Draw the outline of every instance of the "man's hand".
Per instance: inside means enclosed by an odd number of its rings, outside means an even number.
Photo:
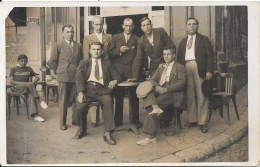
[[[83,103],[84,96],[83,92],[79,92],[77,96],[77,99],[79,103]]]
[[[158,94],[163,94],[167,93],[167,89],[165,88],[159,87],[161,86],[156,86],[155,88],[156,92],[160,93]]]
[[[50,70],[50,71],[52,78],[56,79],[57,77],[54,71],[55,70]]]
[[[121,54],[122,53],[126,52],[129,48],[126,46],[121,46],[120,49]]]
[[[138,80],[135,78],[130,78],[126,80],[128,81],[126,82],[134,82]]]
[[[109,89],[113,89],[116,85],[117,84],[117,80],[112,80],[114,81],[110,81],[108,87]]]
[[[206,80],[208,80],[212,79],[213,76],[211,72],[207,72],[206,75]]]

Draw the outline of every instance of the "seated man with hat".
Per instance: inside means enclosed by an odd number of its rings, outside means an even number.
[[[146,110],[146,114],[143,129],[144,133],[148,134],[148,137],[136,142],[139,145],[146,145],[150,143],[157,143],[156,137],[157,129],[159,125],[160,115],[164,111],[161,109],[172,105],[177,108],[182,107],[184,99],[184,94],[183,92],[185,88],[186,76],[186,72],[184,66],[174,61],[176,53],[176,47],[165,47],[163,51],[163,55],[165,63],[159,65],[159,66],[156,70],[151,79],[140,84],[137,88],[137,95],[139,99],[143,100],[144,108]]]

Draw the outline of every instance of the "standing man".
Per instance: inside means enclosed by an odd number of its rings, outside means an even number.
[[[73,40],[74,34],[74,29],[72,25],[68,24],[62,27],[63,36],[63,40],[61,42],[55,43],[53,47],[51,53],[50,62],[50,71],[52,76],[57,79],[58,83],[59,102],[60,130],[66,130],[67,128],[66,124],[67,112],[68,103],[72,103],[72,124],[77,126],[79,119],[77,112],[75,100],[75,92],[76,94],[75,85],[75,77],[77,68],[79,64],[80,60],[82,60],[82,44],[78,43]]]
[[[98,42],[91,43],[90,50],[91,58],[86,60],[82,60],[77,70],[76,79],[76,87],[78,95],[77,96],[77,108],[79,112],[80,116],[80,127],[75,137],[77,139],[79,139],[86,135],[86,115],[88,112],[89,106],[91,102],[96,101],[103,106],[104,126],[104,133],[103,138],[105,142],[110,145],[115,145],[116,143],[115,139],[110,135],[115,128],[115,124],[113,118],[114,117],[113,110],[113,103],[111,95],[112,90],[116,85],[119,80],[120,82],[120,77],[110,64],[110,61],[104,61],[102,54],[103,52],[102,44]]]
[[[148,60],[148,65],[150,76],[152,76],[155,71],[156,70],[160,63],[164,63],[163,54],[163,48],[166,46],[170,46],[175,47],[174,43],[172,41],[166,32],[163,28],[154,28],[153,30],[153,26],[151,20],[147,17],[145,17],[140,20],[141,26],[141,28],[144,33],[139,39],[138,41],[137,54],[134,60],[132,68],[132,77],[138,80],[140,79],[140,74],[143,67],[142,68],[142,63],[145,58],[148,57],[150,58],[150,63]]]
[[[207,126],[208,108],[208,98],[204,96],[201,89],[202,83],[205,79],[208,80],[212,79],[213,72],[214,68],[214,56],[212,47],[210,42],[208,38],[202,35],[197,32],[198,31],[199,23],[197,19],[190,17],[186,23],[186,28],[188,36],[180,42],[178,50],[177,61],[182,64],[185,65],[187,74],[187,88],[186,93],[188,116],[188,127],[193,127],[199,125],[202,133],[206,133],[208,130]]]
[[[130,18],[125,18],[123,22],[122,28],[124,29],[124,32],[119,34],[114,35],[111,41],[111,43],[109,47],[109,57],[111,61],[112,64],[120,75],[122,80],[125,81],[130,78],[132,77],[132,66],[135,56],[136,56],[137,48],[138,37],[132,33],[133,29],[134,29],[133,20]],[[128,89],[129,101],[129,111],[133,119],[133,124],[135,124],[137,129],[141,126],[139,120],[139,101],[136,95],[136,87],[129,87]],[[125,88],[123,87],[116,87],[114,90],[115,100],[116,98],[115,107],[115,125],[118,126],[122,124],[123,114],[123,104],[124,100]]]
[[[85,60],[89,58],[90,57],[89,53],[90,44],[94,42],[100,42],[102,45],[103,43],[104,56],[105,60],[109,59],[107,53],[109,41],[111,40],[112,36],[111,34],[107,34],[103,32],[103,26],[104,22],[102,17],[98,16],[95,16],[92,21],[92,25],[94,29],[94,31],[92,34],[88,35],[84,38],[83,45],[83,59]],[[92,106],[89,110],[91,118],[91,125],[92,127],[96,127],[98,126],[97,117],[97,108],[96,106]]]

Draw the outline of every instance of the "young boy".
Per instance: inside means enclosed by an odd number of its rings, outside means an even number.
[[[39,77],[37,75],[31,67],[27,67],[26,65],[28,61],[28,57],[26,55],[22,54],[18,56],[18,66],[11,68],[10,75],[10,82],[15,85],[15,92],[18,93],[28,93],[29,111],[32,118],[33,116],[35,121],[44,122],[44,120],[42,117],[38,116],[38,113],[36,113],[36,107],[37,103],[35,102],[38,102],[43,109],[47,109],[48,107],[46,103],[40,99],[38,93],[34,84],[38,81],[39,81]],[[33,77],[34,75],[34,80],[32,81],[30,81],[30,77]]]

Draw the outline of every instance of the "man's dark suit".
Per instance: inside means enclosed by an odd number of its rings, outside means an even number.
[[[177,108],[181,108],[183,107],[184,97],[184,92],[186,81],[186,72],[184,66],[176,62],[174,62],[170,75],[169,80],[170,81],[161,86],[167,89],[167,93],[161,94],[156,93],[158,92],[153,91],[148,94],[144,99],[143,97],[144,103],[144,107],[147,107],[156,104],[161,108],[165,108],[171,105],[172,105]],[[153,136],[155,136],[159,125],[159,117],[155,115],[152,115],[148,116],[148,115],[150,111],[147,111],[144,123],[144,132],[145,132]],[[160,64],[159,66],[153,75],[150,81],[151,81],[154,87],[158,86],[164,70],[164,64]]]
[[[127,43],[126,42],[125,38],[124,33],[122,33],[114,35],[111,41],[109,49],[109,57],[111,61],[112,64],[120,75],[122,80],[125,81],[130,78],[131,78],[132,74],[132,67],[133,61],[136,55],[137,47],[137,42],[139,37],[133,34],[130,37]],[[115,117],[115,121],[116,125],[118,125],[122,124],[123,114],[123,108],[124,96],[125,88],[123,87],[116,87],[114,90],[115,100],[116,98]],[[136,87],[129,87],[128,89],[129,101],[129,106],[130,114],[132,114],[133,122],[135,124],[139,123],[139,101],[136,95]],[[126,45],[129,49],[125,52],[120,54],[120,47],[121,47]]]
[[[213,75],[214,65],[214,55],[212,47],[208,38],[196,32],[195,48],[194,49],[195,59],[194,63],[190,61],[185,61],[186,49],[188,37],[184,38],[179,45],[177,57],[177,61],[185,66],[187,73],[187,87],[186,96],[188,116],[188,122],[191,123],[196,122],[200,125],[207,125],[208,107],[208,98],[202,94],[201,87],[202,83],[206,76],[206,73],[209,72]]]
[[[88,112],[90,102],[96,101],[103,105],[104,123],[104,130],[106,131],[110,131],[114,129],[115,127],[114,121],[113,116],[114,118],[113,109],[113,103],[111,95],[112,90],[108,88],[109,82],[113,80],[115,80],[120,81],[120,77],[115,70],[114,70],[109,61],[104,61],[102,58],[101,63],[102,61],[101,67],[102,65],[103,78],[104,86],[98,83],[94,82],[87,82],[89,78],[91,73],[92,63],[92,58],[89,59],[81,61],[77,70],[76,77],[76,89],[78,93],[83,91],[85,98],[85,103],[80,104],[77,100],[77,107],[80,117],[81,115],[80,124],[80,132],[84,132],[86,129],[86,115]]]
[[[49,59],[50,66],[50,70],[52,70],[56,71],[57,79],[57,80],[59,84],[59,104],[60,124],[62,125],[66,125],[67,111],[67,106],[71,101],[72,103],[72,108],[73,112],[72,117],[72,122],[78,123],[78,118],[76,109],[75,96],[76,91],[75,90],[75,79],[76,71],[80,61],[83,57],[82,52],[82,46],[81,44],[74,41],[73,42],[73,51],[65,40],[62,41],[54,44],[54,45],[51,52],[50,61]]]
[[[140,37],[138,41],[137,54],[134,60],[132,68],[132,77],[135,78],[140,79],[140,71],[142,71],[142,63],[145,59],[146,56],[149,56],[151,60],[150,63],[150,67],[149,71],[151,76],[159,65],[159,64],[164,62],[163,55],[163,48],[167,46],[170,46],[175,47],[174,43],[172,41],[166,32],[163,28],[155,28],[152,30],[153,34],[153,40],[154,46],[151,45],[146,35],[147,34],[144,34]]]

